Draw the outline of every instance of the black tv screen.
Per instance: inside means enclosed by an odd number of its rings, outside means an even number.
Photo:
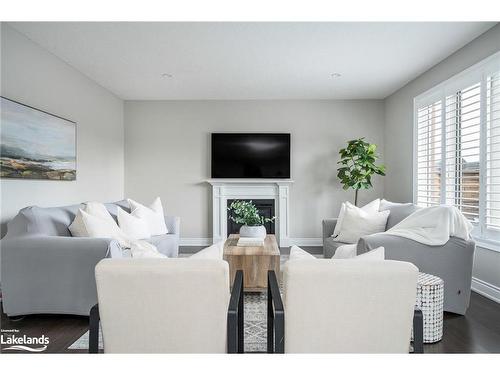
[[[211,174],[212,178],[290,178],[290,134],[281,133],[277,134],[265,133],[212,133],[211,146],[212,153],[211,164]]]

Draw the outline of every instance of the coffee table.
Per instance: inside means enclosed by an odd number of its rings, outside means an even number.
[[[234,280],[234,277],[237,270],[243,270],[244,274],[244,290],[248,292],[261,292],[267,290],[267,278],[268,270],[274,270],[276,275],[280,275],[280,251],[275,236],[271,234],[266,236],[264,242],[264,246],[236,246],[240,235],[236,234],[231,234],[226,241],[224,245],[224,258],[229,264],[230,276],[230,280]]]

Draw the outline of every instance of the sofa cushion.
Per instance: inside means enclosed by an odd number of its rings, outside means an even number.
[[[9,235],[14,234],[19,235],[24,233],[37,234],[52,236],[72,236],[68,228],[75,218],[80,208],[84,208],[83,204],[58,207],[44,207],[32,206],[21,209],[19,214],[9,226]],[[128,202],[123,200],[113,203],[103,204],[116,222],[117,218],[117,206],[122,207],[125,211],[130,212]]]
[[[74,219],[79,208],[84,207],[81,205],[71,205],[73,206],[55,207],[45,208],[36,206],[28,207],[22,210],[21,213],[26,221],[28,233],[33,234],[39,234],[51,236],[72,236],[68,228]]]
[[[387,222],[386,227],[386,231],[394,226],[407,217],[411,214],[419,209],[419,207],[412,203],[396,203],[388,201],[384,199],[380,202],[380,206],[379,210],[382,211],[389,210],[390,212]]]

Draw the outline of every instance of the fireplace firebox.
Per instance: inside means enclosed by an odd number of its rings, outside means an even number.
[[[259,214],[267,218],[275,217],[275,199],[227,199],[227,207],[230,207],[231,203],[237,200],[242,201],[251,201],[258,208]],[[227,234],[235,234],[239,233],[241,225],[236,223],[229,218],[231,212],[227,211]],[[275,222],[268,222],[264,224],[264,225],[268,234],[275,234]]]

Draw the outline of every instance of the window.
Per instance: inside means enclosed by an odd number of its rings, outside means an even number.
[[[475,235],[488,239],[500,240],[500,52],[473,67],[415,98],[415,133],[414,202],[424,207],[442,204],[455,205],[475,226]]]

